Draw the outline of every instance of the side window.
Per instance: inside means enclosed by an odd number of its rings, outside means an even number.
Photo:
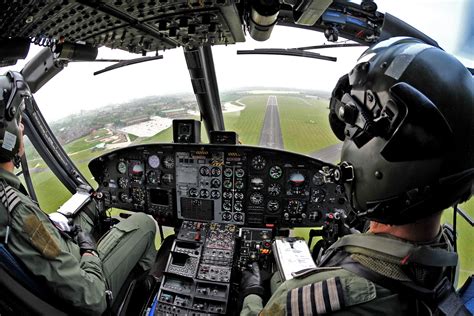
[[[468,277],[474,274],[474,260],[472,256],[472,247],[474,240],[473,228],[458,213],[457,218],[457,250],[459,258],[459,272],[458,287],[462,286]],[[474,218],[474,198],[472,198],[468,201],[459,205],[459,208],[472,218]],[[442,222],[452,225],[453,223],[453,209],[451,208],[444,211],[443,215]]]
[[[43,160],[27,137],[27,136],[24,137],[25,143],[25,154],[27,158],[30,173],[32,181],[41,209],[47,213],[50,213],[55,211],[66,201],[71,197],[71,194],[57,178]],[[20,176],[21,180],[25,186],[24,177]]]

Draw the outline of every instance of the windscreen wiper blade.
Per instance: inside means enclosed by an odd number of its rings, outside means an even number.
[[[367,45],[364,45],[356,43],[337,43],[333,44],[327,44],[310,46],[300,47],[294,49],[303,50],[307,50],[322,49],[331,48],[350,47],[362,47]]]
[[[163,55],[159,55],[155,56],[143,57],[133,59],[120,61],[116,63],[101,70],[94,72],[93,75],[97,75],[102,73],[120,68],[131,65],[140,63],[159,59],[163,59]]]
[[[238,50],[237,53],[238,55],[251,54],[275,55],[291,56],[311,58],[324,60],[336,62],[337,58],[336,57],[321,55],[321,54],[293,48],[291,49],[269,48],[264,49],[244,50]]]

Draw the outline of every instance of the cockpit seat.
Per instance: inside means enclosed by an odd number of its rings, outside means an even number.
[[[14,314],[27,315],[35,314],[48,315],[68,315],[47,302],[47,295],[48,291],[39,285],[30,274],[23,266],[8,250],[4,244],[0,244],[0,293],[3,293],[0,297],[0,315],[10,315]]]

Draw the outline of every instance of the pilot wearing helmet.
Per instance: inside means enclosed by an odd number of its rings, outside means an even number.
[[[20,73],[9,72],[4,76],[0,76],[0,232],[0,241],[25,267],[33,276],[40,288],[45,289],[53,296],[52,303],[61,303],[67,313],[100,315],[107,307],[107,298],[111,304],[111,293],[117,294],[134,267],[144,271],[150,269],[156,257],[156,251],[154,243],[156,226],[152,218],[142,213],[135,214],[115,225],[101,240],[97,246],[90,232],[98,215],[96,211],[82,212],[74,219],[76,224],[80,224],[81,230],[74,238],[64,232],[68,230],[67,221],[57,220],[62,214],[56,213],[51,218],[46,214],[31,200],[19,179],[13,172],[15,166],[19,167],[20,157],[24,154],[22,113],[27,103],[32,101],[29,90]]]
[[[244,271],[241,286],[243,297],[242,315],[307,315],[324,314],[347,315],[359,314],[398,315],[430,314],[435,311],[443,315],[468,315],[451,285],[458,260],[451,246],[448,234],[440,225],[442,210],[467,200],[472,196],[474,185],[474,81],[472,76],[460,62],[442,50],[411,38],[393,38],[379,43],[365,52],[351,71],[340,79],[333,92],[330,105],[330,124],[337,137],[344,141],[341,158],[341,165],[352,206],[359,217],[371,220],[368,232],[344,236],[327,250],[318,263],[318,268],[296,274],[295,278],[281,283],[275,275],[272,281],[272,296],[264,307],[262,279],[256,263],[250,271]]]

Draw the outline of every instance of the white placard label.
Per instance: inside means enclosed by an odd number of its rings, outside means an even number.
[[[7,150],[12,151],[15,146],[17,138],[17,136],[12,133],[5,131],[3,143],[1,147]]]

